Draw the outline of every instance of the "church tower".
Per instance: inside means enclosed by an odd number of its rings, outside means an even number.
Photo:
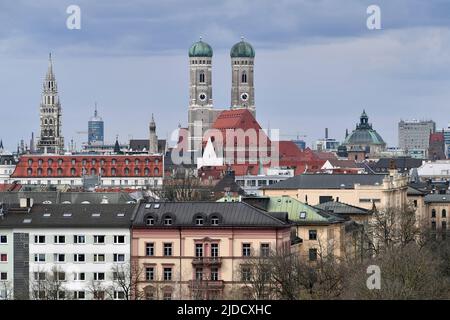
[[[252,46],[241,37],[241,41],[235,44],[232,48],[230,52],[232,71],[231,105],[231,110],[242,109],[248,109],[255,118],[254,78],[254,64],[255,52]]]
[[[158,139],[156,133],[156,123],[155,123],[153,114],[152,113],[152,118],[150,123],[149,126],[149,131],[150,135],[149,136],[149,151],[148,149],[149,154],[154,154],[158,153]]]
[[[212,86],[212,61],[213,51],[210,45],[205,42],[201,39],[192,45],[189,50],[189,69],[190,73],[189,82],[189,104],[188,119],[189,141],[189,152],[195,153],[201,151],[202,138],[206,130],[210,129],[218,113],[213,109]],[[194,155],[194,158],[198,157]]]
[[[64,148],[64,139],[61,134],[62,121],[62,111],[59,99],[56,80],[53,71],[52,59],[50,53],[49,58],[49,64],[47,73],[43,85],[42,97],[40,107],[40,136],[38,139],[37,147],[40,152],[55,153],[62,153]]]

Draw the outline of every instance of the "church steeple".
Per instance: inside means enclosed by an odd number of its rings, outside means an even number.
[[[148,149],[149,154],[154,154],[158,153],[158,141],[156,133],[156,124],[154,119],[154,115],[152,113],[152,117],[149,126],[149,151]]]
[[[61,153],[64,148],[64,140],[61,134],[61,130],[62,124],[61,125],[62,111],[58,94],[57,84],[53,69],[53,63],[51,53],[49,54],[48,69],[43,84],[43,89],[40,107],[40,137],[38,138],[37,147],[40,152]]]

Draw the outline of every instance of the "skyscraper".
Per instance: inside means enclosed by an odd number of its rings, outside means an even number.
[[[52,58],[50,53],[48,69],[43,85],[42,97],[40,107],[40,136],[38,139],[37,147],[39,152],[58,153],[62,153],[64,148],[64,139],[61,133],[62,123],[62,111],[58,94],[57,83],[53,71]]]
[[[102,119],[98,114],[97,108],[97,104],[95,104],[95,107],[94,116],[90,118],[90,119],[88,123],[88,145],[103,145],[104,143],[104,123]]]
[[[436,132],[436,126],[435,122],[430,120],[426,121],[410,120],[405,121],[401,120],[398,125],[398,130],[399,148],[405,150],[409,154],[416,151],[421,150],[425,151],[424,155],[428,149],[430,140],[430,134]]]

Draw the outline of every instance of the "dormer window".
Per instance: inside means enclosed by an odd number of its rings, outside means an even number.
[[[155,218],[151,216],[149,217],[147,217],[145,222],[147,226],[153,226],[155,223]]]
[[[303,212],[300,212],[299,217],[301,219],[306,219],[306,215],[307,215],[305,211],[301,211]]]
[[[219,225],[219,218],[217,216],[213,216],[211,219],[211,225],[215,226]]]
[[[171,226],[173,222],[173,221],[172,217],[168,216],[164,218],[164,225],[167,226]]]
[[[200,226],[202,226],[204,223],[204,218],[201,216],[197,216],[199,217],[196,217],[195,221],[195,225]]]

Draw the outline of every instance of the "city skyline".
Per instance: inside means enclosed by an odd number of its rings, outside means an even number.
[[[380,0],[383,30],[368,30],[365,23],[368,1],[353,1],[351,6],[337,5],[328,0],[315,5],[304,2],[291,2],[276,11],[272,2],[263,2],[258,6],[252,6],[251,1],[234,8],[232,1],[204,5],[203,13],[194,12],[178,19],[186,8],[184,4],[177,8],[154,3],[150,5],[132,1],[130,6],[93,4],[83,1],[79,3],[82,13],[82,30],[68,30],[65,26],[67,1],[56,6],[47,1],[38,9],[24,2],[12,5],[1,4],[0,65],[3,75],[0,84],[5,89],[3,102],[9,111],[18,105],[24,111],[19,114],[6,111],[0,136],[6,148],[14,151],[21,137],[28,143],[32,131],[37,135],[39,124],[39,101],[42,81],[45,75],[48,52],[52,52],[63,112],[63,134],[67,145],[73,137],[78,146],[88,138],[75,132],[85,131],[97,100],[99,112],[105,122],[105,142],[113,142],[117,134],[122,143],[132,138],[148,138],[148,123],[154,113],[159,137],[166,138],[178,125],[187,126],[186,110],[189,103],[188,80],[189,75],[187,50],[201,36],[213,47],[213,96],[215,109],[230,107],[231,72],[229,49],[242,36],[255,47],[255,102],[258,120],[263,127],[282,128],[281,139],[293,139],[295,134],[305,135],[309,146],[315,140],[323,137],[325,128],[329,127],[330,137],[343,141],[345,129],[353,130],[363,109],[367,111],[371,123],[390,146],[397,146],[397,123],[402,119],[431,119],[437,122],[437,128],[447,127],[448,120],[441,115],[450,96],[446,89],[450,83],[448,44],[450,37],[448,18],[441,15],[447,5],[437,0],[424,4],[416,1],[416,11],[405,14],[406,1],[393,4]],[[33,10],[33,19],[24,21],[27,10]],[[206,25],[191,26],[191,21],[204,20]],[[246,19],[258,14],[269,19]],[[287,14],[287,10],[294,10],[299,15]],[[314,22],[314,17],[321,18],[320,24]],[[285,17],[282,22],[276,19],[281,16]]]

